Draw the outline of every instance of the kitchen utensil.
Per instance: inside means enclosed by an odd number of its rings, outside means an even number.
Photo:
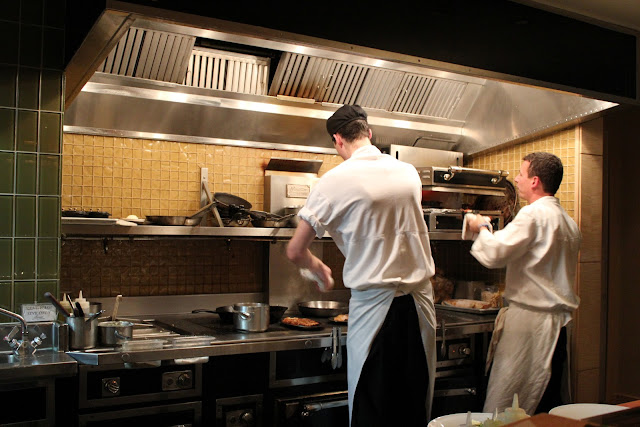
[[[214,201],[218,202],[222,206],[223,210],[232,207],[242,208],[246,210],[250,210],[252,208],[252,204],[246,200],[238,196],[232,194],[221,192],[215,192],[214,195]]]
[[[75,316],[78,316],[78,312],[75,305],[72,300],[69,294],[66,294],[67,299],[70,305],[73,312],[72,314]]]
[[[267,330],[269,325],[269,305],[265,303],[239,303],[233,305],[233,323],[236,330],[250,332],[262,332]]]
[[[85,322],[89,322],[95,319],[100,315],[106,310],[101,310],[98,312],[92,313],[88,315],[85,319]]]
[[[339,344],[338,337],[338,329],[340,328],[334,327],[333,326],[331,335],[332,339],[332,346],[331,363],[332,369],[336,369],[337,367],[338,353]]]
[[[211,202],[206,205],[190,216],[160,216],[158,215],[146,216],[146,219],[150,222],[157,225],[172,226],[194,226],[199,225],[206,213],[212,209],[215,205],[215,202]]]
[[[583,403],[578,403],[576,404],[568,404],[555,407],[549,410],[549,414],[576,420],[582,420],[593,417],[623,410],[628,409],[627,407],[607,404]]]
[[[337,348],[338,346],[337,353],[337,368],[340,368],[342,365],[342,356],[341,335],[341,328],[337,326]]]
[[[45,292],[44,296],[50,300],[54,305],[59,312],[66,318],[70,317],[70,314],[61,304],[50,292]]]
[[[204,312],[218,314],[220,318],[221,323],[226,324],[233,324],[233,305],[229,305],[225,306],[218,307],[214,310],[204,309],[198,309],[192,310],[192,314]]]
[[[102,345],[109,346],[120,345],[125,340],[131,339],[133,336],[133,323],[126,321],[106,321],[98,323],[100,341]]]
[[[120,303],[122,299],[122,295],[118,294],[116,297],[113,309],[111,319],[112,321],[116,321],[117,319],[117,315],[119,308]]]
[[[84,317],[84,311],[80,302],[76,301],[75,304],[76,309],[78,314],[78,317]]]
[[[69,327],[70,340],[69,345],[70,349],[77,350],[84,350],[93,348],[96,346],[98,334],[97,333],[97,318],[87,322],[85,318],[80,316],[66,318],[66,320]]]
[[[271,306],[270,304],[269,309],[269,323],[271,324],[275,324],[279,322],[284,314],[288,308],[289,307],[283,306]]]
[[[342,314],[346,314],[348,311],[348,304],[346,303],[335,301],[308,301],[298,303],[298,310],[304,315],[314,317],[330,317]]]
[[[291,220],[290,218],[290,223],[293,227],[297,227],[299,223],[300,219],[297,214],[301,209],[304,206],[290,206],[284,208],[284,215],[292,215]]]
[[[262,218],[252,218],[251,222],[254,227],[277,228],[282,228],[290,226],[290,222],[294,215],[292,214],[290,215],[280,216],[269,214],[269,216]]]

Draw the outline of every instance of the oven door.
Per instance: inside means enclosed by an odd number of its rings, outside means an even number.
[[[347,391],[340,391],[336,392],[330,392],[291,397],[280,397],[276,398],[274,408],[275,412],[274,417],[274,425],[281,427],[299,426],[300,427],[324,427],[328,426],[337,427],[348,427],[349,423],[348,408],[348,395]]]

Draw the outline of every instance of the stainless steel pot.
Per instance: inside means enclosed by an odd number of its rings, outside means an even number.
[[[97,342],[97,326],[98,320],[96,319],[89,320],[84,317],[68,317],[66,320],[69,326],[70,340],[69,347],[74,350],[82,350],[94,348]]]
[[[98,323],[98,326],[100,338],[100,342],[102,345],[109,346],[121,345],[124,341],[132,339],[133,335],[133,323],[126,321],[106,321]]]
[[[265,303],[239,303],[233,305],[233,323],[236,330],[248,332],[262,332],[267,330],[269,325],[269,305]]]

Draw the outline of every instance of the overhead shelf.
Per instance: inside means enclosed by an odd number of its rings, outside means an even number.
[[[261,240],[266,239],[290,239],[294,234],[296,228],[274,228],[240,227],[164,226],[150,225],[127,226],[115,225],[74,224],[62,224],[61,228],[63,237],[68,238],[113,237],[156,237],[160,238],[181,237],[241,238]],[[460,240],[460,233],[440,232],[429,233],[430,240]],[[328,233],[324,234],[323,240],[331,239]]]

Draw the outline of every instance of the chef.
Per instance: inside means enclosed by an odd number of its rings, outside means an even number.
[[[345,257],[343,279],[345,286],[351,289],[347,345],[349,413],[351,426],[425,426],[428,420],[435,376],[435,311],[430,280],[435,271],[427,230],[421,207],[421,183],[416,168],[383,153],[371,143],[372,132],[368,125],[366,112],[358,105],[344,105],[327,120],[326,126],[338,153],[345,161],[325,174],[313,188],[304,207],[299,211],[300,223],[287,247],[287,257],[298,266],[309,270],[318,277],[321,290],[331,289],[333,282],[331,269],[309,251],[312,241],[328,232]]]
[[[489,218],[478,215],[466,215],[463,228],[477,234],[470,253],[484,266],[490,268],[506,268],[506,282],[504,296],[509,305],[498,314],[489,353],[488,368],[492,360],[484,412],[502,411],[512,403],[514,393],[518,393],[520,406],[530,415],[548,410],[563,403],[568,393],[568,376],[562,377],[568,360],[566,327],[579,303],[574,287],[581,235],[577,225],[568,215],[554,196],[562,180],[564,169],[559,158],[550,153],[536,152],[524,157],[515,181],[520,197],[529,202],[504,229],[492,233]]]

